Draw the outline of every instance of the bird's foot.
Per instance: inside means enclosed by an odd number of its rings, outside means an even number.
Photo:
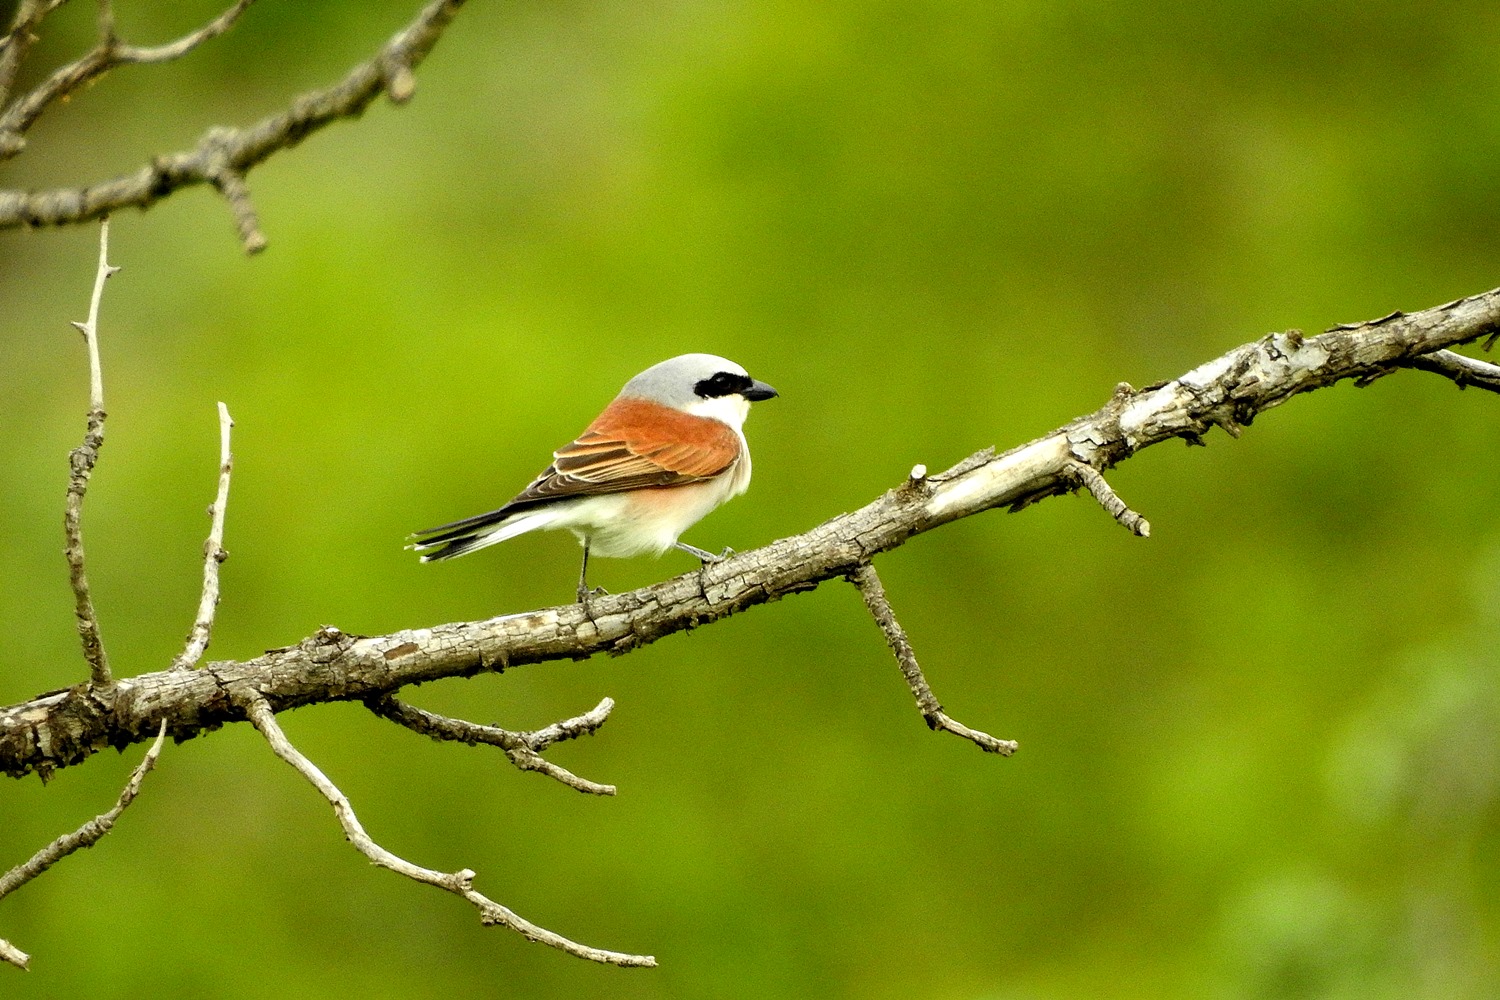
[[[577,591],[577,602],[584,607],[586,614],[590,609],[592,597],[608,596],[608,591],[602,587],[595,587],[591,589],[581,584]]]

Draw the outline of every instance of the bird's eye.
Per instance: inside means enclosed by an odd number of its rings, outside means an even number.
[[[753,385],[752,380],[746,376],[730,372],[720,372],[707,379],[699,381],[694,388],[695,394],[704,398],[717,398],[745,391]]]

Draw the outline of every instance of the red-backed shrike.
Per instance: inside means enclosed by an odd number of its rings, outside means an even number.
[[[584,549],[578,591],[580,604],[587,601],[586,573],[590,553],[617,558],[678,548],[708,563],[720,557],[677,540],[683,532],[720,504],[748,489],[752,461],[742,429],[751,402],[776,397],[776,389],[751,378],[740,365],[710,354],[687,354],[664,361],[635,376],[576,440],[554,452],[552,464],[517,496],[497,510],[415,533],[411,547],[423,553],[422,562],[453,558],[531,531],[565,528],[578,537]]]

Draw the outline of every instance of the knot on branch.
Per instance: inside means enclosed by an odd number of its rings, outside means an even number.
[[[394,104],[399,105],[405,104],[413,97],[416,87],[416,78],[409,61],[393,55],[382,61],[382,78],[388,99]]]
[[[343,633],[337,626],[326,625],[319,628],[317,632],[302,641],[298,647],[306,654],[311,662],[321,665],[334,661],[346,652],[359,637]]]

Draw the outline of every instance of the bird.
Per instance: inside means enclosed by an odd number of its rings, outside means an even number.
[[[580,604],[588,605],[587,571],[590,554],[613,557],[663,553],[673,547],[698,557],[705,566],[724,558],[732,549],[717,555],[678,540],[682,534],[710,511],[749,488],[752,458],[742,428],[752,403],[779,396],[776,389],[753,378],[737,363],[712,354],[692,353],[659,362],[634,377],[574,441],[554,451],[549,466],[509,502],[494,510],[413,533],[409,547],[419,552],[423,563],[458,557],[535,530],[569,529],[579,540],[584,552],[576,596]]]

